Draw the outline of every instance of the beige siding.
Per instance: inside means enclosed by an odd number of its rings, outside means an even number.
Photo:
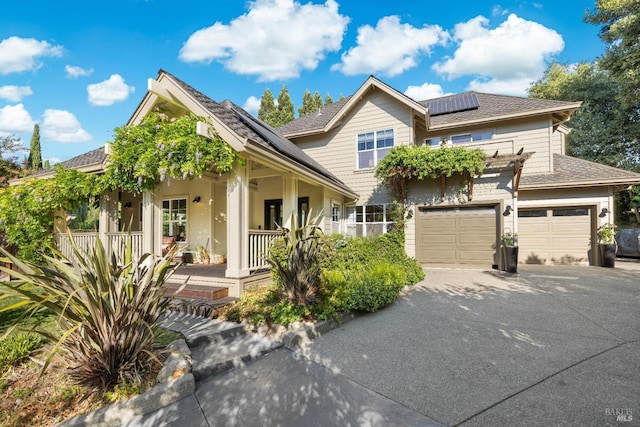
[[[388,201],[389,197],[387,191],[377,189],[378,183],[374,176],[372,170],[357,170],[357,133],[387,129],[394,129],[394,145],[407,144],[412,142],[411,119],[411,111],[407,106],[385,95],[381,92],[372,91],[351,110],[341,125],[327,134],[316,137],[303,138],[295,140],[296,144],[360,195],[359,203],[368,203]]]

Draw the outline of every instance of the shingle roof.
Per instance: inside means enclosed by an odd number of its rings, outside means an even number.
[[[101,147],[59,163],[67,169],[77,169],[86,166],[103,163],[106,159],[106,155],[104,151],[104,147]],[[47,174],[52,172],[54,168],[47,168],[35,172],[29,175],[29,177],[34,177]]]
[[[456,94],[422,101],[418,103],[425,106],[436,101],[444,101],[465,95],[476,95],[480,107],[447,114],[441,114],[430,117],[430,126],[434,127],[450,125],[471,121],[484,120],[517,114],[554,109],[558,110],[575,108],[575,103],[571,102],[520,97],[503,95],[498,95],[472,91],[461,94]],[[299,133],[310,132],[323,129],[351,97],[349,96],[316,112],[300,118],[281,126],[277,130],[284,135],[290,135]]]
[[[285,124],[277,129],[277,131],[284,135],[294,134],[300,132],[323,129],[328,123],[349,100],[351,96],[342,99],[334,103],[328,105],[317,111],[304,116]]]
[[[275,151],[286,157],[290,160],[311,170],[320,175],[349,192],[354,193],[348,186],[291,142],[266,123],[254,117],[239,106],[228,100],[219,103],[213,100],[186,83],[164,70],[159,70],[174,80],[188,93],[213,115],[240,136],[260,145],[270,150]]]
[[[476,109],[468,110],[435,116],[430,118],[431,126],[436,126],[451,125],[469,121],[484,120],[496,117],[507,116],[515,114],[544,110],[569,108],[576,103],[570,102],[501,95],[470,91],[465,93],[477,95],[480,106]],[[425,105],[432,100],[422,101],[419,103]],[[448,97],[441,97],[435,99],[445,99]]]
[[[640,184],[640,174],[608,166],[593,162],[564,155],[554,154],[554,173],[531,175],[523,175],[520,182],[520,188],[525,187],[570,187],[582,185],[597,186],[605,186],[615,184]]]

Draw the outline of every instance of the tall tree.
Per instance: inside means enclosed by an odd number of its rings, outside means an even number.
[[[595,10],[586,12],[584,19],[587,23],[601,26],[600,37],[606,43],[607,48],[600,60],[601,66],[610,72],[611,76],[621,84],[623,89],[618,93],[625,109],[637,109],[640,104],[640,49],[640,0],[597,0]]]
[[[268,123],[268,119],[273,113],[276,109],[274,98],[272,93],[268,87],[261,97],[259,110],[258,113],[258,118]]]
[[[326,106],[334,103],[333,102],[331,95],[328,92],[325,97],[324,104]]]
[[[295,115],[294,110],[294,106],[292,102],[286,85],[283,85],[277,99],[277,115],[272,119],[274,124],[269,123],[274,127],[278,127],[283,125],[289,122],[294,120]]]
[[[302,104],[302,106],[298,108],[298,112],[300,118],[314,111],[313,109],[314,107],[314,100],[311,93],[308,88],[306,89],[303,95]]]
[[[542,77],[529,88],[529,97],[571,101],[583,101],[582,105],[572,117],[569,124],[572,130],[567,137],[567,153],[573,156],[630,170],[640,170],[640,145],[638,141],[640,130],[638,113],[625,110],[618,97],[621,87],[606,70],[600,69],[597,63],[584,63],[570,66],[553,62]]]
[[[321,94],[317,91],[316,91],[314,95],[314,107],[315,107],[314,111],[317,111],[323,108],[324,105],[323,102]]]
[[[28,164],[30,168],[34,170],[41,170],[43,165],[42,160],[40,140],[39,125],[34,123],[34,129],[31,140],[30,147],[30,151],[28,159]]]

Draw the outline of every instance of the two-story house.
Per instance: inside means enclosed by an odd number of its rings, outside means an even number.
[[[380,186],[374,175],[374,168],[391,147],[403,144],[430,145],[436,148],[443,144],[479,148],[487,154],[487,169],[479,177],[427,180],[412,187],[408,196],[412,209],[406,230],[406,252],[422,263],[500,265],[500,236],[507,230],[518,234],[521,263],[584,264],[597,262],[595,232],[602,222],[612,222],[614,192],[640,182],[640,175],[571,157],[565,155],[565,136],[570,130],[567,122],[581,103],[545,100],[471,92],[418,102],[411,99],[374,77],[369,77],[354,94],[317,112],[284,125],[278,130],[357,193],[359,197],[355,203],[332,202],[333,230],[353,235],[368,235],[383,232],[389,225],[388,209],[394,201],[388,190]]]
[[[238,296],[248,284],[261,280],[265,264],[262,257],[278,223],[289,227],[291,214],[322,213],[322,229],[328,232],[367,236],[386,232],[393,222],[390,212],[394,199],[374,176],[374,167],[392,147],[403,144],[460,145],[484,149],[488,168],[478,177],[426,180],[410,187],[410,210],[406,228],[406,252],[422,263],[461,264],[501,267],[501,236],[507,229],[518,233],[521,263],[597,263],[594,237],[599,223],[612,221],[614,192],[640,182],[640,175],[565,156],[564,150],[567,121],[581,104],[476,93],[468,93],[420,102],[411,99],[372,76],[351,96],[274,130],[230,101],[217,102],[162,69],[156,79],[149,79],[148,91],[127,124],[136,125],[150,112],[159,109],[173,117],[191,113],[208,119],[213,129],[201,121],[197,132],[205,137],[213,130],[245,160],[229,174],[207,173],[199,179],[161,183],[156,189],[139,195],[117,190],[100,198],[101,214],[98,233],[77,236],[89,245],[97,234],[113,249],[122,243],[122,224],[132,224],[135,251],[162,254],[164,238],[173,237],[185,252],[206,244],[214,254],[227,256],[219,275],[201,283],[227,287],[231,296]],[[63,162],[63,166],[100,174],[108,161],[109,144],[102,148]],[[57,226],[59,244],[65,252],[64,219]],[[54,171],[41,171],[37,177],[48,178]]]

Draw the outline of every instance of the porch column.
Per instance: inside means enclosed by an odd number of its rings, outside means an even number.
[[[225,277],[236,278],[241,278],[249,275],[248,261],[249,217],[249,189],[248,168],[238,166],[230,176],[227,181],[227,267],[225,273]]]
[[[154,243],[155,230],[154,223],[154,213],[155,207],[153,194],[149,191],[145,191],[142,196],[143,211],[142,214],[143,249],[143,253],[154,253],[155,244]]]
[[[107,233],[117,231],[117,216],[118,200],[116,192],[105,192],[100,198],[99,236],[104,246],[107,246]]]
[[[292,231],[298,224],[291,224],[292,213],[297,213],[298,207],[298,179],[290,176],[283,176],[282,180],[283,184],[283,212],[282,210],[283,218],[283,226]]]

